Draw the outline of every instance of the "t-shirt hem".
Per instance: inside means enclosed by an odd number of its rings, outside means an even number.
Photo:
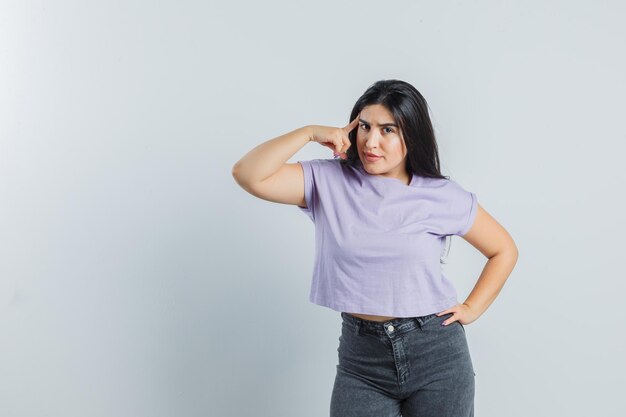
[[[396,317],[419,317],[428,315],[439,312],[452,307],[459,303],[455,296],[439,303],[426,306],[422,306],[418,308],[414,307],[409,307],[401,308],[395,307],[391,310],[387,310],[379,308],[373,306],[369,307],[352,303],[328,302],[314,297],[310,297],[310,302],[317,305],[329,308],[336,311],[341,312]]]
[[[475,218],[477,214],[477,206],[478,204],[476,195],[472,192],[470,192],[471,198],[472,199],[471,204],[469,216],[467,222],[459,233],[459,236],[463,236],[467,234],[473,225]]]

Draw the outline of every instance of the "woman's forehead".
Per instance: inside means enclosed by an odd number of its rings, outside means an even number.
[[[364,107],[359,114],[359,118],[363,121],[369,124],[377,126],[382,126],[386,125],[397,126],[394,118],[391,112],[390,112],[383,106],[379,104]]]

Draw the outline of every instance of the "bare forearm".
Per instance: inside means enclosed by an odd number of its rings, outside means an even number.
[[[500,253],[492,257],[487,261],[483,270],[478,279],[476,284],[464,303],[481,315],[491,304],[495,299],[503,287],[515,265],[518,257],[516,248]]]
[[[238,182],[250,184],[263,181],[278,171],[282,165],[294,155],[299,150],[311,141],[311,131],[309,126],[304,126],[270,140],[262,143],[251,150],[238,161],[234,165],[232,171]]]

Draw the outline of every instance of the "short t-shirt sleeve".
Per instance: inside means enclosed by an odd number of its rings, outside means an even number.
[[[478,203],[476,194],[466,190],[459,184],[452,180],[448,180],[446,197],[446,209],[444,212],[444,223],[443,227],[446,234],[461,236],[465,235],[470,229],[474,222],[476,216]]]
[[[315,204],[316,196],[315,183],[316,173],[319,169],[317,160],[301,160],[303,161],[296,161],[301,164],[304,176],[304,195],[307,207],[296,206],[304,213],[315,223]]]

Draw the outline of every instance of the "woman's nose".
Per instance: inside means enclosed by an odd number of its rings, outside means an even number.
[[[379,139],[377,135],[374,133],[368,133],[368,135],[366,137],[366,142],[365,140],[366,145],[370,148],[375,147],[377,147],[379,143]]]

